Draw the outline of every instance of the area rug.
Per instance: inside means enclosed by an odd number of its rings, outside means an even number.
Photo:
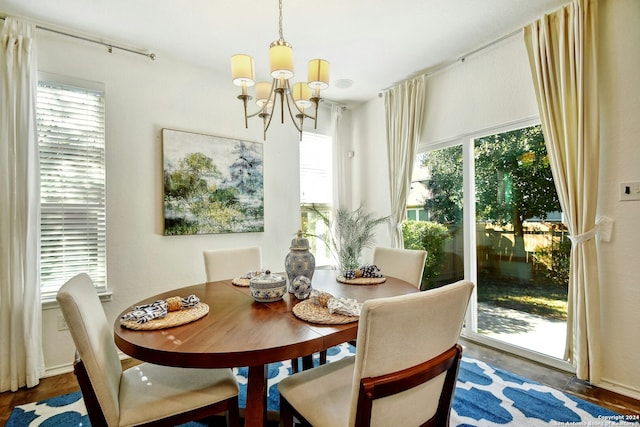
[[[463,357],[461,364],[451,415],[451,427],[479,426],[484,427],[505,426],[509,427],[580,426],[596,426],[639,425],[631,416],[621,415],[586,401],[468,357]],[[43,401],[18,406],[13,410],[6,427],[49,427],[86,426],[90,425],[80,393],[76,392]],[[276,386],[280,380],[290,374],[290,363],[286,361],[268,365],[268,410],[279,411],[279,394]],[[345,344],[328,350],[327,359],[329,363],[353,354],[355,350],[352,346]],[[240,386],[240,407],[246,407],[247,368],[233,369]],[[188,423],[189,427],[201,425],[198,423]]]

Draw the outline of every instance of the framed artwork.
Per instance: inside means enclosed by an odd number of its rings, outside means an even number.
[[[182,235],[259,232],[264,231],[263,166],[263,157],[262,144],[216,136],[185,132],[164,128],[162,132],[163,156],[164,235]]]

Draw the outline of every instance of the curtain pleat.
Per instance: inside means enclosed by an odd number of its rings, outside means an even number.
[[[41,331],[41,312],[39,270],[39,162],[35,115],[37,96],[37,74],[35,32],[35,25],[7,17],[0,35],[0,248],[0,344],[0,392],[10,390],[14,391],[23,386],[33,387],[39,383],[44,371]]]
[[[342,140],[342,121],[343,107],[336,104],[331,104],[331,121],[332,143],[332,187],[332,202],[334,211],[340,208],[347,208],[347,203],[350,198],[346,188],[344,164],[344,156]]]
[[[546,143],[553,175],[561,205],[572,240],[570,264],[566,351],[565,356],[576,368],[576,377],[596,383],[601,379],[600,298],[597,262],[597,249],[595,239],[599,168],[599,124],[596,61],[596,0],[574,0],[574,2],[526,27],[524,33]]]
[[[404,82],[385,92],[385,103],[389,184],[391,212],[390,220],[391,234],[391,247],[404,248],[401,225],[406,215],[406,207],[407,199],[410,189],[413,166],[415,159],[416,148],[420,139],[424,117],[425,89],[425,77],[421,76]]]

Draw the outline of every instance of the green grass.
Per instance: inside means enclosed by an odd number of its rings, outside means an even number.
[[[567,288],[537,280],[521,281],[492,277],[479,277],[477,290],[478,296],[478,301],[499,307],[515,309],[519,311],[537,315],[556,320],[566,320],[567,312]]]

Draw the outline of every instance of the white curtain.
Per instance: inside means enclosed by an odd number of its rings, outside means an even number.
[[[332,169],[333,173],[332,180],[332,202],[334,211],[339,208],[350,208],[346,203],[350,199],[345,180],[345,161],[344,144],[342,140],[342,118],[344,107],[337,104],[331,104],[331,121],[332,143]]]
[[[558,194],[572,240],[569,283],[566,358],[574,364],[578,378],[597,383],[601,377],[600,303],[596,243],[595,239],[599,168],[599,125],[596,62],[596,0],[576,0],[554,13],[547,15],[525,28],[524,33],[550,162]]]
[[[395,87],[385,92],[385,105],[388,161],[389,165],[388,171],[390,188],[391,222],[391,247],[404,248],[401,225],[406,215],[406,203],[410,189],[413,165],[415,161],[415,154],[417,145],[420,139],[424,116],[425,90],[425,77],[421,76],[410,80],[407,80]]]
[[[37,385],[44,371],[41,332],[41,312],[39,270],[39,164],[35,114],[37,90],[37,76],[35,26],[12,18],[6,18],[0,37],[0,281],[0,368],[0,392],[10,390],[14,391],[23,386],[31,387]]]

